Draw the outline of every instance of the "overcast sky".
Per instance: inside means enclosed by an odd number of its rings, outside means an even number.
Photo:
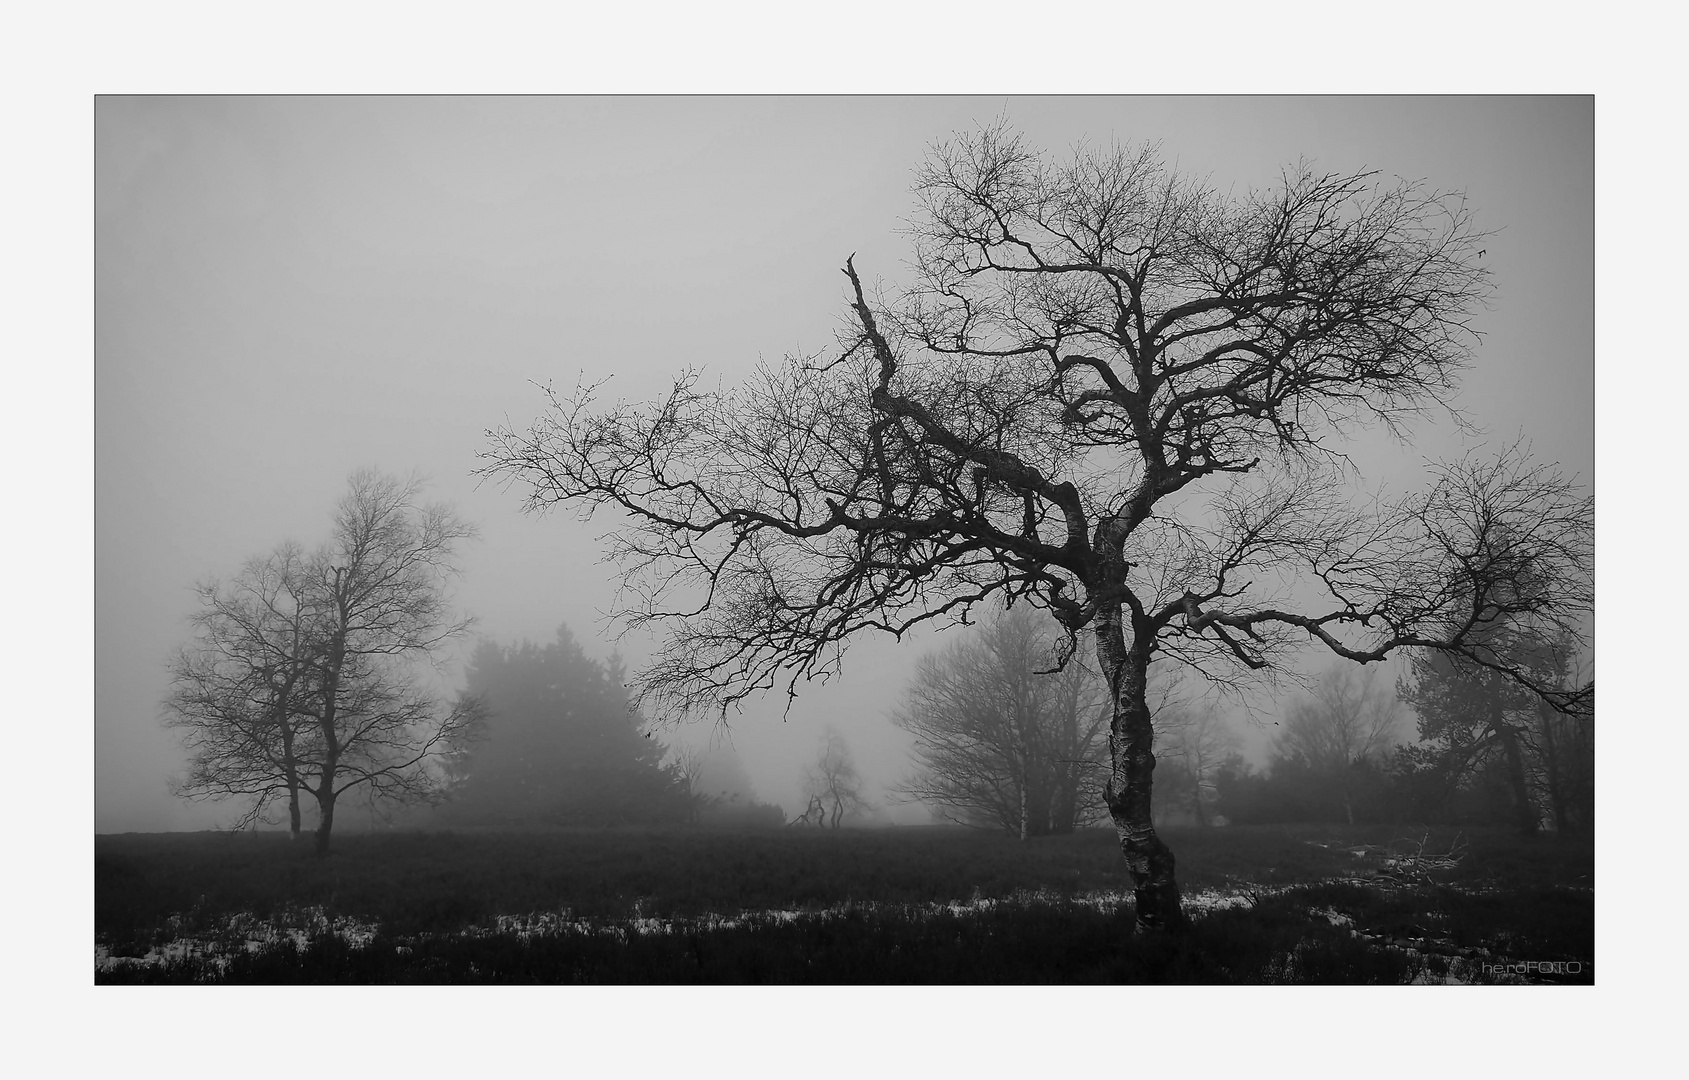
[[[1034,143],[1057,152],[1080,140],[1160,141],[1169,160],[1226,188],[1266,183],[1300,157],[1337,171],[1368,167],[1466,192],[1484,229],[1496,291],[1462,404],[1497,441],[1525,435],[1537,454],[1593,481],[1593,107],[1590,98],[918,98],[148,99],[103,97],[96,103],[95,624],[96,831],[204,828],[228,818],[228,808],[179,803],[166,788],[183,755],[158,720],[167,658],[186,635],[194,581],[228,574],[283,539],[319,543],[349,473],[364,465],[431,476],[431,491],[481,527],[456,594],[489,638],[545,641],[565,622],[593,655],[609,655],[600,618],[614,591],[594,538],[612,523],[521,516],[516,495],[471,480],[487,426],[532,419],[541,402],[533,381],[614,378],[608,394],[635,399],[658,392],[683,364],[734,380],[759,359],[829,347],[843,304],[843,259],[893,288],[904,280],[910,173],[932,141],[1004,115]],[[883,786],[907,768],[906,738],[885,719],[917,651],[866,640],[852,651],[843,680],[811,690],[783,721],[781,700],[753,706],[733,721],[733,741],[762,797],[799,809],[798,776],[829,724],[847,735],[867,776]],[[1399,488],[1415,483],[1418,460],[1463,448],[1446,427],[1431,427],[1408,449],[1377,439],[1356,448],[1367,481]],[[620,646],[637,667],[649,642],[628,638]]]

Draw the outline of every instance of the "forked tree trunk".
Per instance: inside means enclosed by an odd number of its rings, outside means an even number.
[[[1152,715],[1147,702],[1148,647],[1142,635],[1136,634],[1130,650],[1124,639],[1121,610],[1117,608],[1100,612],[1096,626],[1099,664],[1110,689],[1113,708],[1110,731],[1110,776],[1104,795],[1118,836],[1123,857],[1134,885],[1138,929],[1179,931],[1188,927],[1176,882],[1174,856],[1155,832],[1152,817],[1152,795],[1154,767]]]
[[[337,796],[335,785],[338,769],[332,752],[323,766],[315,793],[319,811],[319,823],[314,836],[316,856],[323,857],[329,853]]]

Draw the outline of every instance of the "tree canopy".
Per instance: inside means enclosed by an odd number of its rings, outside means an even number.
[[[1535,832],[1546,818],[1563,835],[1588,829],[1594,817],[1594,782],[1593,702],[1569,714],[1549,707],[1504,673],[1455,655],[1424,654],[1413,657],[1408,674],[1398,682],[1398,692],[1417,714],[1420,745],[1405,750],[1397,768],[1403,782],[1421,790],[1423,813],[1448,815],[1468,787],[1482,787],[1492,775],[1505,795],[1510,819],[1521,832]],[[1577,675],[1578,645],[1574,640],[1533,638],[1503,646],[1506,652],[1529,657],[1534,679],[1573,688],[1585,684]]]

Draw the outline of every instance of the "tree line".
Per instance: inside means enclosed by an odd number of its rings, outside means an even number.
[[[181,795],[248,798],[239,824],[252,824],[283,802],[292,833],[301,832],[301,797],[315,801],[318,845],[326,851],[339,796],[360,787],[375,809],[431,808],[416,824],[499,827],[714,823],[767,827],[785,822],[782,809],[758,801],[734,756],[665,745],[631,704],[623,662],[590,658],[565,625],[548,644],[479,642],[468,661],[464,688],[451,703],[420,693],[411,659],[435,659],[441,645],[466,631],[469,620],[448,614],[443,592],[453,546],[472,532],[445,507],[420,507],[414,482],[360,472],[335,513],[333,542],[313,554],[287,542],[225,583],[202,584],[195,639],[177,655],[167,711],[193,751]],[[1161,679],[1153,697],[1160,786],[1156,821],[1259,823],[1319,821],[1476,824],[1504,820],[1528,832],[1547,824],[1565,836],[1589,829],[1593,820],[1593,728],[1589,714],[1567,715],[1494,670],[1423,650],[1392,691],[1361,669],[1334,667],[1284,713],[1267,768],[1258,771],[1236,754],[1237,737],[1217,710]],[[930,806],[937,819],[1005,831],[1025,841],[1106,821],[1102,789],[1108,761],[1108,690],[1081,653],[1062,661],[1060,624],[1024,605],[997,616],[920,661],[892,721],[913,735],[916,767],[892,792]],[[846,740],[829,731],[802,780],[808,804],[796,821],[835,827],[872,809]],[[1532,660],[1543,684],[1575,685],[1576,642],[1564,638],[1556,647],[1507,646]],[[1398,744],[1404,702],[1418,714],[1418,744]]]
[[[553,641],[544,645],[480,642],[465,672],[467,691],[480,702],[488,718],[482,738],[449,763],[450,796],[416,821],[432,825],[522,827],[537,825],[593,827],[670,824],[719,824],[761,828],[784,823],[783,811],[757,800],[740,763],[725,747],[704,754],[684,746],[669,747],[629,702],[625,669],[619,655],[602,662],[589,657],[566,626],[560,626]]]
[[[1527,833],[1548,829],[1564,837],[1588,833],[1594,818],[1594,713],[1564,714],[1496,672],[1433,652],[1419,652],[1393,686],[1379,679],[1375,670],[1344,666],[1328,669],[1273,723],[1268,763],[1258,770],[1241,756],[1239,735],[1214,703],[1186,693],[1174,680],[1160,679],[1153,695],[1158,773],[1156,821],[1199,825],[1295,823],[1505,825]],[[1099,787],[1107,759],[1107,690],[1082,661],[1055,669],[1059,627],[1025,607],[998,614],[965,637],[922,658],[893,720],[914,736],[915,771],[894,790],[902,797],[928,803],[937,819],[999,830],[1024,839],[1067,832],[1105,819]],[[1537,678],[1570,686],[1579,679],[1575,642],[1537,649]],[[1418,740],[1403,741],[1409,708],[1415,714]]]
[[[449,506],[420,501],[420,483],[367,470],[355,473],[333,513],[330,540],[312,552],[291,540],[248,562],[231,578],[198,584],[192,636],[172,659],[164,722],[181,733],[189,763],[172,787],[183,798],[236,801],[235,827],[254,826],[283,811],[291,836],[301,836],[306,810],[315,810],[315,848],[327,854],[341,801],[352,793],[383,818],[433,826],[619,825],[709,821],[766,826],[785,822],[780,808],[760,803],[731,752],[699,756],[667,747],[629,704],[622,661],[588,658],[565,625],[546,646],[480,641],[469,658],[462,690],[444,690],[437,669],[472,622],[451,609],[448,592],[460,545],[475,533]]]
[[[1504,825],[1526,834],[1547,830],[1564,837],[1593,834],[1594,814],[1594,707],[1571,715],[1555,709],[1495,671],[1432,653],[1415,654],[1393,693],[1342,669],[1326,673],[1311,696],[1290,709],[1267,770],[1257,771],[1239,759],[1228,761],[1216,776],[1216,808],[1231,821],[1242,824],[1327,820],[1354,823]],[[1564,639],[1535,646],[1538,678],[1570,686],[1580,680],[1576,645]],[[1411,707],[1416,717],[1417,743],[1397,743],[1399,703]]]

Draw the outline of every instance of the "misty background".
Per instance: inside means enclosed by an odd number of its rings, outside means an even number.
[[[610,380],[602,395],[637,400],[662,392],[685,365],[731,385],[760,359],[829,350],[844,307],[844,258],[892,292],[903,282],[910,175],[932,141],[1004,116],[1033,144],[1059,153],[1078,141],[1159,141],[1169,162],[1222,188],[1269,183],[1301,157],[1335,171],[1366,167],[1466,193],[1488,241],[1495,291],[1460,404],[1494,444],[1525,436],[1535,454],[1593,483],[1593,104],[1590,98],[298,98],[99,98],[95,107],[95,831],[199,830],[229,819],[230,807],[173,799],[167,785],[185,758],[159,720],[170,654],[187,636],[195,581],[229,575],[285,538],[315,546],[351,471],[366,466],[430,477],[427,497],[452,503],[481,533],[465,551],[455,601],[478,619],[476,633],[501,643],[549,642],[565,623],[591,657],[619,651],[636,671],[652,650],[650,638],[605,636],[616,583],[595,539],[616,521],[521,515],[518,494],[471,478],[488,426],[526,426],[545,402],[534,383]],[[729,716],[732,743],[761,799],[802,810],[801,774],[829,729],[846,737],[875,802],[910,770],[909,737],[888,720],[932,634],[899,645],[886,638],[857,641],[834,683],[809,686],[789,712],[780,693]],[[1398,491],[1419,485],[1421,458],[1453,456],[1476,442],[1444,423],[1423,425],[1408,448],[1381,434],[1351,447],[1364,482]],[[724,734],[706,722],[665,733],[667,741],[705,747]],[[1250,758],[1263,761],[1267,734],[1237,718]],[[888,806],[884,821],[926,822],[922,807]],[[1270,723],[1278,702],[1263,696],[1255,708]]]

